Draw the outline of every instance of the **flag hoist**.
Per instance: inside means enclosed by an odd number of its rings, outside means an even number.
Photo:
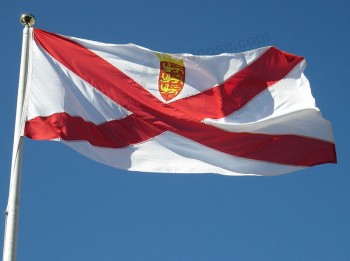
[[[32,28],[35,22],[35,17],[30,14],[22,14],[20,21],[24,25],[20,71],[16,113],[12,159],[9,193],[7,208],[5,213],[6,217],[3,254],[3,261],[16,261],[19,215],[20,198],[21,176],[22,158],[23,140],[23,130],[24,126],[23,107],[25,95],[26,83],[27,83],[29,46]]]

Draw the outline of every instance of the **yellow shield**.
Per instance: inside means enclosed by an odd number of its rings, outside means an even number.
[[[160,68],[158,86],[159,91],[162,97],[167,101],[168,101],[176,97],[182,90],[184,86],[185,80],[185,68],[184,63],[182,59],[178,59],[168,54],[155,53],[158,58],[160,62]]]

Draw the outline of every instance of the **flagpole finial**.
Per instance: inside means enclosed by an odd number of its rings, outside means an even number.
[[[35,23],[35,19],[34,15],[27,13],[26,14],[22,14],[20,21],[22,25],[29,26],[27,27],[32,27]]]

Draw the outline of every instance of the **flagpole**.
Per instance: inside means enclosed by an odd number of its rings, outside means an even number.
[[[35,17],[30,14],[22,14],[20,21],[24,26],[23,33],[22,48],[19,81],[17,101],[16,115],[13,148],[12,157],[11,172],[9,192],[8,203],[5,214],[6,216],[4,238],[3,261],[15,261],[17,252],[18,227],[20,199],[20,193],[22,161],[23,139],[22,135],[23,133],[23,108],[28,69],[28,53],[31,30],[29,29],[35,24]]]

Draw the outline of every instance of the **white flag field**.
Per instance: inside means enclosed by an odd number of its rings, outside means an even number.
[[[197,56],[189,54],[168,54],[157,52],[132,44],[109,44],[59,35],[37,29],[31,29],[32,36],[30,44],[29,67],[24,107],[25,126],[22,134],[34,140],[53,140],[62,142],[82,154],[101,163],[124,170],[169,173],[214,173],[228,175],[278,175],[325,163],[336,163],[336,152],[330,123],[324,119],[315,104],[308,81],[304,75],[305,59],[270,46],[240,53],[228,53],[210,56]]]

